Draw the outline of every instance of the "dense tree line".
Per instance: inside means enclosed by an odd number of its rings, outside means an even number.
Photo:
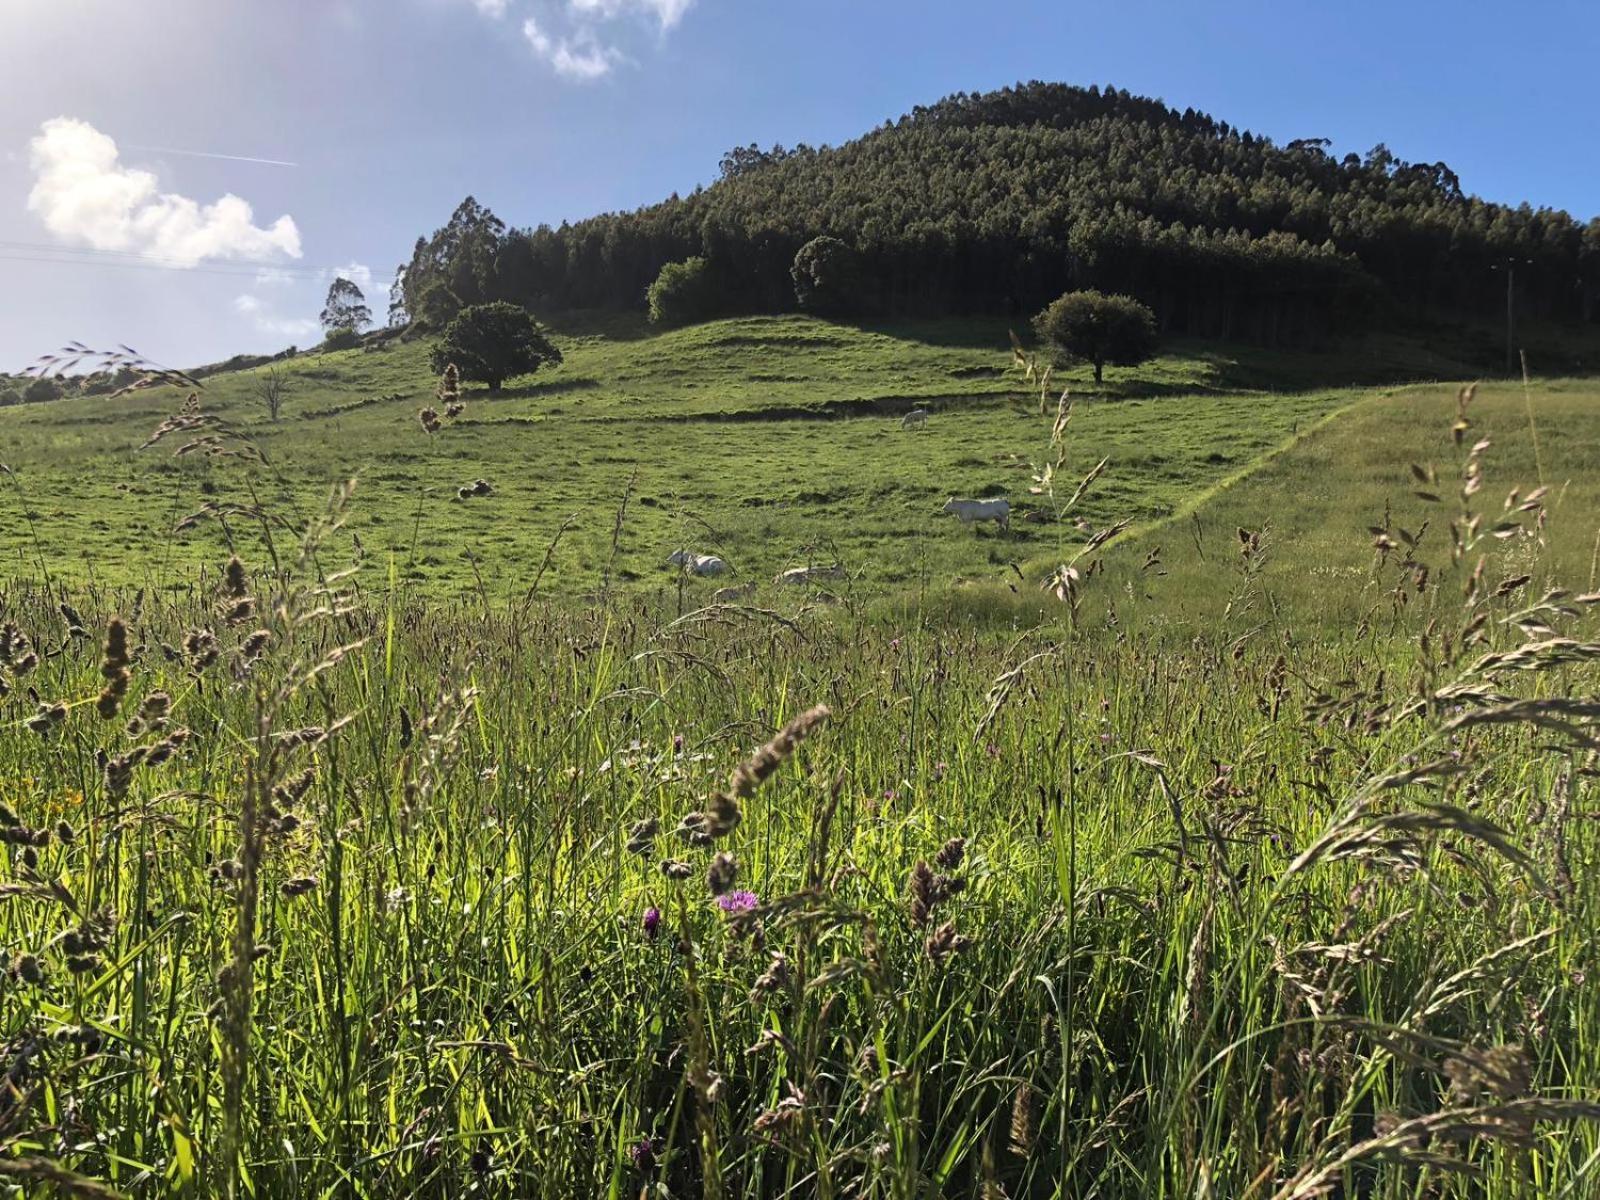
[[[1203,115],[1119,90],[1033,83],[982,95],[957,94],[836,148],[739,148],[725,155],[715,184],[634,212],[609,214],[557,228],[511,229],[469,198],[434,236],[420,240],[402,275],[403,309],[435,328],[465,305],[505,299],[540,310],[639,306],[665,264],[701,257],[729,310],[774,311],[796,307],[796,252],[819,236],[849,247],[861,311],[1032,313],[1067,290],[1089,287],[1130,295],[1152,306],[1164,331],[1296,344],[1375,311],[1495,313],[1504,302],[1504,265],[1515,259],[1522,311],[1552,318],[1589,321],[1600,315],[1600,218],[1583,225],[1564,212],[1493,204],[1468,195],[1445,163],[1403,163],[1381,145],[1364,156],[1333,157],[1322,138],[1279,145]]]

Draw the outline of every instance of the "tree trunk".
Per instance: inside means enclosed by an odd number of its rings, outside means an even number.
[[[1095,381],[1098,385],[1103,382],[1103,361],[1097,358],[1094,362],[1094,373]]]

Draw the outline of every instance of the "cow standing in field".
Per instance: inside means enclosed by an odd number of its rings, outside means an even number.
[[[930,414],[930,410],[919,408],[906,413],[900,423],[902,429],[926,428]]]
[[[978,499],[963,499],[951,498],[940,511],[955,515],[963,524],[969,527],[980,521],[994,521],[1000,529],[1009,531],[1010,504],[1006,498]]]

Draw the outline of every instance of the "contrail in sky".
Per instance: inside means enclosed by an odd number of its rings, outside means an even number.
[[[128,144],[126,148],[148,152],[172,154],[193,157],[268,165],[295,168],[301,164],[285,161],[254,157],[212,153],[142,145]]]

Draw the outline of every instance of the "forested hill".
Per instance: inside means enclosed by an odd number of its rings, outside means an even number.
[[[1491,313],[1502,310],[1506,260],[1514,260],[1521,310],[1554,320],[1593,321],[1600,292],[1600,218],[1583,225],[1564,212],[1494,204],[1469,196],[1445,163],[1403,163],[1380,145],[1364,156],[1332,157],[1324,139],[1306,138],[1280,146],[1208,116],[1116,90],[1033,83],[980,95],[957,94],[835,148],[730,152],[714,185],[634,212],[604,215],[555,229],[510,230],[470,200],[431,239],[420,239],[402,285],[408,312],[431,325],[462,304],[509,298],[536,309],[637,307],[664,264],[704,256],[723,311],[772,311],[795,307],[794,259],[807,240],[826,234],[854,248],[853,303],[859,311],[1031,313],[1064,290],[1085,286],[1132,294],[1150,303],[1170,331],[1280,343],[1305,342],[1338,325],[1424,312]]]

